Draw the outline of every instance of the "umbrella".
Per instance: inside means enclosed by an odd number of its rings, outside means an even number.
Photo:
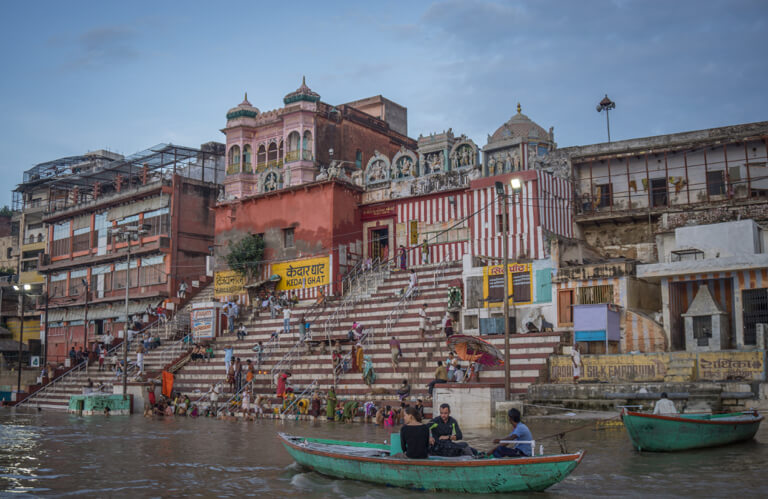
[[[498,349],[486,341],[474,336],[460,335],[453,334],[447,341],[448,346],[454,350],[460,359],[471,362],[477,362],[483,366],[503,365],[503,355]]]

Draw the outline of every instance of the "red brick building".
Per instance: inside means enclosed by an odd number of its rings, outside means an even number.
[[[223,156],[215,151],[204,151],[176,146],[164,146],[113,163],[108,167],[79,179],[83,184],[98,177],[102,187],[85,200],[73,195],[50,209],[43,219],[48,231],[48,246],[39,268],[45,279],[48,297],[47,324],[47,354],[49,361],[63,360],[72,346],[77,348],[83,345],[87,310],[87,341],[89,345],[108,332],[117,338],[124,327],[126,282],[129,277],[129,314],[142,314],[148,305],[155,305],[174,296],[182,279],[188,284],[206,274],[206,257],[210,255],[214,239],[214,208],[220,185],[202,178],[214,179],[217,166],[223,167]],[[139,240],[130,243],[130,266],[126,263],[128,242],[116,240],[112,232],[126,226],[144,227],[146,232]],[[68,177],[49,186],[55,190],[72,189],[73,178]],[[45,324],[46,312],[42,311],[41,323]],[[206,158],[208,167],[202,168],[202,158]],[[71,192],[83,192],[82,185]]]

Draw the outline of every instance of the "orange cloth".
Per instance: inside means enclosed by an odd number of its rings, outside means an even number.
[[[482,354],[467,354],[467,343],[457,343],[454,347],[454,351],[460,359],[470,362],[474,362],[482,356]]]
[[[167,371],[162,371],[162,394],[169,398],[171,397],[174,381],[174,375]]]

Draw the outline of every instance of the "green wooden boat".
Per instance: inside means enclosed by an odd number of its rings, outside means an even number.
[[[633,445],[638,451],[666,452],[718,446],[752,439],[756,433],[761,422],[765,418],[755,411],[720,414],[655,415],[624,410],[622,418]]]
[[[385,485],[424,490],[438,490],[475,493],[486,493],[524,491],[541,491],[565,479],[579,464],[583,456],[583,451],[570,454],[505,459],[461,457],[452,458],[434,457],[427,459],[409,459],[402,455],[391,455],[390,445],[332,440],[292,436],[280,433],[279,437],[286,449],[298,464],[327,476],[372,482]]]

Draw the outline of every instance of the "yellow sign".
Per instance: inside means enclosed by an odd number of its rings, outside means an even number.
[[[581,355],[583,365],[581,381],[614,382],[663,382],[672,359],[690,361],[690,381],[702,380],[711,381],[760,381],[764,379],[764,366],[763,353],[759,351],[746,352],[730,351],[697,353],[687,352],[605,355]],[[571,356],[551,356],[549,364],[550,382],[571,382],[573,377],[573,365]]]
[[[410,245],[415,246],[419,244],[419,240],[418,239],[419,235],[418,228],[418,220],[413,220],[409,222],[410,226]]]
[[[533,301],[532,278],[532,265],[529,263],[510,263],[508,266],[508,280],[509,304],[529,304]],[[498,307],[503,306],[504,294],[504,286],[503,265],[485,266],[483,270],[484,294],[484,302],[486,307]],[[517,296],[513,296],[517,290]]]
[[[270,273],[279,275],[281,278],[277,286],[277,290],[284,290],[305,289],[330,284],[330,275],[331,273],[329,257],[321,257],[274,264]]]
[[[749,352],[726,352],[712,352],[698,353],[698,379],[710,381],[758,381],[763,379],[764,368],[763,353],[759,351]]]
[[[214,283],[214,294],[216,298],[236,295],[245,294],[245,288],[246,280],[244,276],[232,270],[215,272]]]

